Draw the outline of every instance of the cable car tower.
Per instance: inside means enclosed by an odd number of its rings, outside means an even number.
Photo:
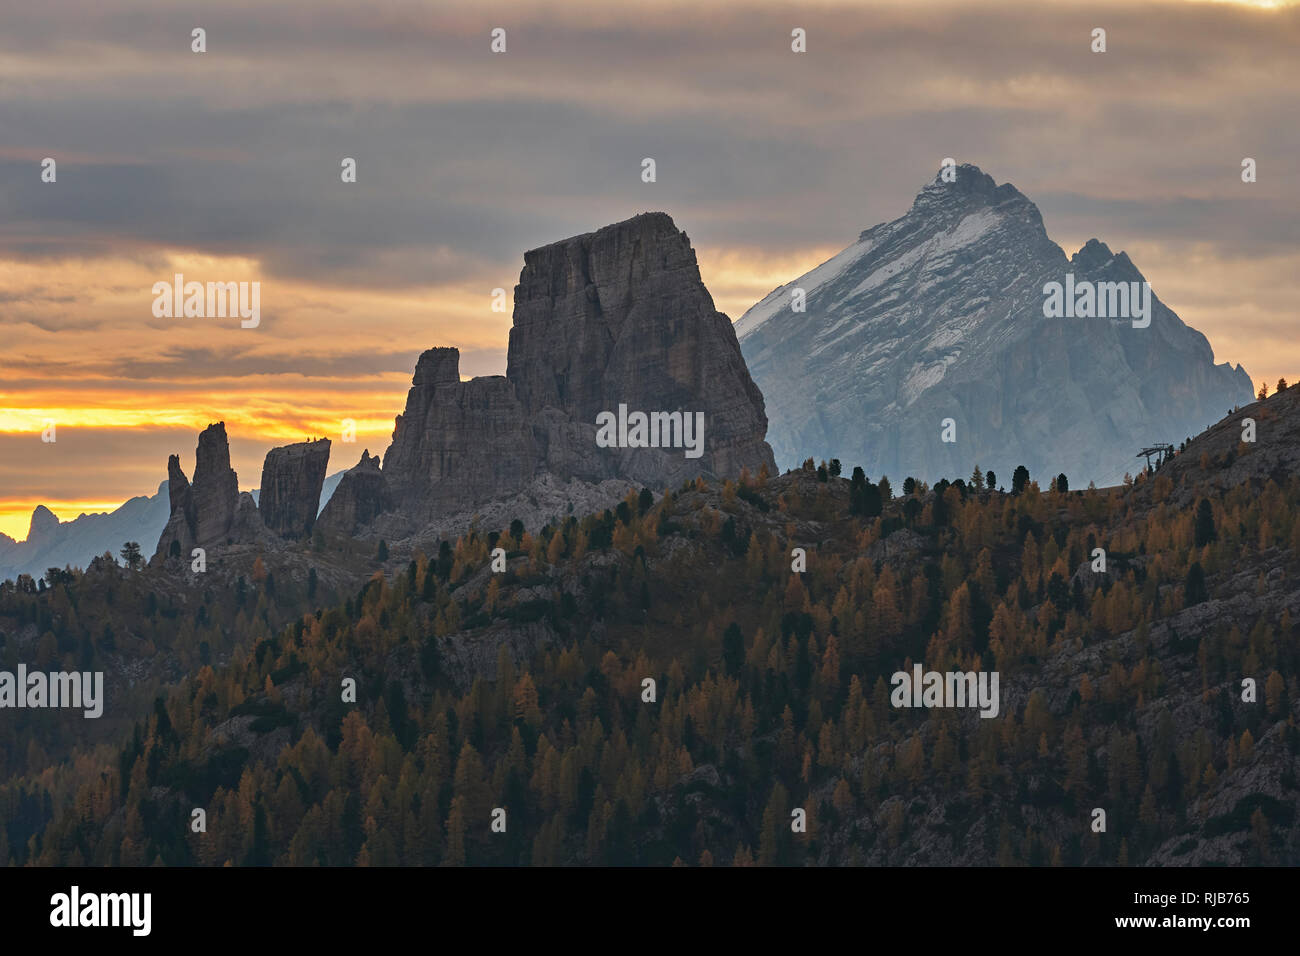
[[[1167,444],[1157,444],[1141,450],[1135,457],[1145,457],[1147,462],[1147,471],[1151,472],[1158,469],[1173,456],[1175,451],[1174,446]],[[1151,459],[1155,456],[1155,465],[1153,470]]]

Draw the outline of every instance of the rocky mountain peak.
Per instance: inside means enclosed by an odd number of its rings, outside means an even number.
[[[449,347],[436,347],[425,351],[418,359],[413,378],[413,385],[417,387],[434,386],[441,384],[456,384],[460,383],[458,349]]]
[[[922,188],[913,201],[911,212],[912,216],[931,217],[963,216],[978,208],[1019,207],[1033,207],[1032,203],[1010,183],[998,185],[994,179],[975,165],[964,163],[955,168],[955,179],[951,182],[944,179],[944,168],[940,169],[933,179]]]
[[[507,372],[527,413],[535,415],[550,407],[593,429],[597,416],[625,405],[631,410],[704,413],[708,433],[701,462],[669,465],[663,454],[624,455],[609,475],[662,480],[672,470],[727,474],[774,464],[763,438],[767,426],[762,397],[747,371],[730,320],[717,310],[700,276],[696,256],[687,237],[666,213],[652,212],[526,253],[516,297]]]
[[[183,484],[185,488],[189,487],[188,479],[181,468],[179,455],[173,454],[168,457],[168,479],[169,483]]]
[[[661,486],[703,473],[728,475],[776,465],[764,440],[766,425],[762,396],[747,373],[730,319],[718,312],[701,279],[694,249],[669,216],[656,211],[526,252],[516,293],[506,375],[460,380],[457,349],[435,348],[422,354],[382,468],[386,494],[424,521],[519,492],[540,476],[595,483],[618,478]],[[620,409],[704,419],[700,454],[688,458],[682,446],[604,447],[597,442],[597,419]]]
[[[181,547],[188,551],[197,537],[197,518],[194,502],[192,488],[180,465],[179,455],[169,455],[167,486],[171,515],[177,522],[170,537],[181,540]]]
[[[226,472],[230,470],[229,444],[223,421],[210,425],[200,434],[196,451],[195,483],[199,483],[205,479],[216,480],[224,479]]]
[[[304,538],[317,526],[327,533],[355,535],[384,515],[388,538],[425,531],[435,522],[490,501],[515,497],[540,481],[610,484],[621,498],[630,482],[662,488],[702,474],[735,476],[745,469],[775,471],[762,395],[748,374],[731,321],[717,310],[702,281],[691,242],[666,214],[656,211],[526,252],[517,288],[506,375],[460,380],[458,349],[438,346],[422,353],[382,464],[366,450],[315,520],[330,444],[325,440],[273,449],[265,460],[258,507],[239,493],[222,422],[210,426],[200,437],[195,478],[188,490],[177,458],[168,461],[174,513],[159,543],[160,551],[233,535],[243,542],[271,531],[285,538]],[[625,423],[614,441],[598,439],[601,416],[655,416],[654,438]]]
[[[366,448],[357,464],[343,475],[337,487],[319,516],[317,526],[326,534],[354,535],[384,512],[392,511],[394,503],[381,469],[379,456],[370,456]]]
[[[45,505],[39,505],[32,511],[27,538],[27,543],[39,542],[59,527],[60,520]]]
[[[230,465],[229,445],[223,421],[209,425],[200,435],[195,454],[196,460],[193,483],[188,482],[176,455],[169,456],[168,465],[168,483],[171,513],[159,541],[155,556],[165,556],[172,551],[174,542],[178,553],[187,555],[192,547],[206,547],[227,541],[236,527],[239,509],[238,477]]]
[[[209,426],[200,434],[196,454],[196,463],[192,487],[196,516],[196,543],[200,546],[225,539],[235,522],[239,495],[237,474],[230,465],[229,446],[223,421]]]
[[[996,195],[999,188],[992,176],[985,173],[977,166],[967,163],[956,165],[954,181],[949,182],[944,179],[945,167],[941,167],[929,183],[924,186],[914,201],[914,206],[940,200],[949,201],[956,199],[969,200],[974,196],[987,200]],[[1015,187],[1010,187],[1013,193]]]
[[[744,354],[772,414],[771,441],[782,465],[789,468],[810,455],[862,465],[869,474],[912,475],[929,481],[968,475],[976,462],[999,471],[1024,463],[1034,473],[1063,471],[1076,482],[1118,483],[1135,449],[1164,435],[1194,434],[1232,405],[1250,400],[1250,379],[1238,369],[1216,364],[1205,336],[1187,326],[1151,293],[1149,325],[1139,328],[1125,318],[1045,318],[1044,291],[1048,283],[1130,282],[1143,280],[1130,258],[1093,239],[1071,259],[1047,236],[1037,207],[1010,184],[997,185],[978,168],[964,164],[951,184],[939,177],[924,187],[906,216],[871,228],[841,254],[766,296],[736,323]],[[799,314],[790,307],[794,287],[805,292],[806,310]],[[941,441],[940,422],[953,420],[956,441]]]
[[[316,520],[321,492],[328,463],[331,443],[326,437],[316,440],[273,448],[266,456],[262,473],[258,508],[264,526],[284,538],[293,539],[308,537]]]
[[[1107,244],[1095,238],[1091,238],[1071,258],[1071,264],[1090,269],[1099,269],[1105,267],[1115,256]]]
[[[527,252],[515,296],[514,324],[510,334],[507,375],[529,413],[553,406],[581,420],[592,421],[598,412],[610,408],[612,393],[636,381],[614,380],[609,375],[611,363],[624,364],[634,352],[656,351],[673,340],[650,341],[663,333],[662,322],[670,318],[683,324],[680,330],[690,335],[704,317],[715,314],[712,299],[703,285],[690,241],[664,212],[648,213]],[[644,389],[668,386],[673,393],[685,392],[672,377],[656,373],[654,381],[645,380]],[[680,356],[691,343],[684,337],[671,345]],[[690,374],[678,359],[680,378]],[[666,394],[659,401],[671,401],[678,395]]]

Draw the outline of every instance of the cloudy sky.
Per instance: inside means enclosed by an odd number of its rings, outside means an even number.
[[[902,214],[945,156],[975,164],[1039,204],[1050,236],[1071,253],[1093,236],[1129,253],[1163,301],[1210,338],[1218,361],[1242,362],[1256,382],[1300,378],[1300,7],[1292,3],[1143,2],[838,2],[555,0],[545,3],[283,0],[41,0],[0,0],[0,532],[23,538],[32,507],[44,502],[64,520],[156,490],[172,451],[191,475],[197,430],[224,419],[242,488],[256,487],[268,447],[324,434],[336,440],[331,473],[387,446],[418,352],[438,344],[461,348],[463,375],[503,373],[510,315],[491,311],[493,288],[513,289],[525,250],[652,209],[668,211],[691,238],[717,306],[735,319],[763,295],[850,244],[861,230]],[[261,327],[241,330],[238,320],[154,318],[152,285],[181,272],[187,279],[261,282]],[[342,419],[357,421],[357,445],[337,443]],[[1258,161],[1258,183],[1241,183],[1242,158]],[[357,159],[358,182],[340,182],[342,158]],[[1107,53],[1090,52],[1093,28],[1107,30]],[[807,53],[790,52],[794,27],[807,30]],[[641,182],[642,158],[656,159],[658,182]],[[193,28],[206,30],[207,53],[191,52]],[[490,33],[505,28],[506,53],[492,54]],[[57,182],[41,182],[44,158],[57,160]],[[56,442],[40,441],[45,419],[56,421]]]

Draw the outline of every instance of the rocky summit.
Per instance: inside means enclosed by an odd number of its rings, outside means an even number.
[[[423,521],[513,491],[531,481],[541,462],[512,383],[502,376],[485,376],[462,382],[459,376],[459,352],[453,348],[433,348],[420,355],[403,413],[397,417],[392,442],[384,458],[383,474],[397,508]]]
[[[207,547],[227,540],[235,530],[240,510],[240,495],[237,475],[230,465],[229,447],[224,422],[218,422],[207,427],[199,436],[193,484],[189,482],[181,468],[178,455],[170,455],[168,463],[168,490],[171,510],[168,521],[160,537],[155,556],[166,556],[170,553],[187,556],[193,547]]]
[[[869,474],[934,480],[968,475],[976,463],[1007,477],[1021,463],[1035,474],[1065,472],[1074,484],[1118,484],[1141,447],[1193,435],[1235,406],[1252,400],[1251,381],[1241,366],[1216,365],[1209,341],[1150,293],[1147,319],[1103,313],[1106,302],[1146,282],[1129,256],[1093,239],[1071,258],[1049,238],[1036,205],[1010,184],[999,184],[973,165],[961,165],[950,183],[940,174],[919,193],[907,215],[863,232],[855,243],[819,267],[768,294],[737,322],[737,331],[746,361],[767,401],[773,449],[784,468],[812,455],[863,465]],[[1073,296],[1059,318],[1044,315],[1051,283],[1096,294],[1089,308],[1075,310]]]
[[[275,538],[302,538],[310,532],[315,517],[328,456],[328,439],[275,448],[267,456],[262,474],[261,509],[250,493],[239,491],[237,474],[230,464],[229,444],[223,421],[208,426],[199,436],[193,483],[188,482],[177,455],[169,456],[167,485],[171,511],[154,554],[155,561],[169,557],[189,558],[193,547],[208,549],[234,543],[264,545]]]
[[[609,473],[657,483],[702,472],[729,476],[775,464],[765,438],[767,423],[763,395],[750,377],[730,320],[717,310],[702,280],[690,241],[665,213],[647,213],[588,234],[528,252],[516,291],[507,372],[527,413],[536,416],[555,408],[583,427],[582,445],[591,445],[588,429],[602,412],[616,413],[621,403],[631,410],[704,412],[706,429],[703,458],[686,466],[676,452],[616,454]],[[586,457],[582,449],[557,452],[554,433],[543,425],[549,464],[560,474],[577,466],[567,456]]]
[[[714,309],[688,239],[664,213],[649,213],[527,253],[517,288],[506,375],[460,380],[458,349],[437,346],[419,356],[407,400],[382,463],[365,452],[316,519],[331,443],[324,439],[272,449],[263,466],[259,505],[238,491],[223,423],[211,424],[200,437],[194,483],[188,482],[176,455],[168,462],[171,514],[158,546],[160,556],[226,541],[248,543],[307,538],[318,523],[324,533],[349,537],[376,532],[398,539],[435,525],[459,526],[488,504],[509,502],[523,514],[541,514],[561,487],[570,502],[613,504],[634,484],[664,489],[700,475],[726,477],[775,469],[762,395],[748,374],[730,318]]]
[[[230,463],[229,446],[223,421],[210,426],[200,434],[196,454],[194,481],[191,491],[194,505],[196,543],[203,545],[220,539],[231,531],[235,523],[239,502],[238,478]]]
[[[773,454],[764,439],[767,424],[762,395],[748,374],[729,318],[715,309],[687,238],[664,213],[650,213],[529,252],[517,288],[506,375],[460,380],[457,349],[433,348],[420,357],[404,411],[397,419],[392,444],[384,457],[383,474],[397,507],[425,520],[516,493],[541,476],[594,483],[619,478],[661,488],[701,474],[735,476],[745,469],[775,471]],[[688,454],[675,428],[687,419],[704,422],[698,458]],[[621,414],[633,427],[609,429],[614,441],[600,441],[598,423]],[[659,436],[647,430],[639,444],[634,422],[639,413],[647,423],[670,422]]]
[[[319,516],[317,523],[324,533],[353,535],[385,511],[391,510],[392,504],[378,456],[370,456],[367,448],[356,466],[344,473],[332,495]]]
[[[331,446],[329,438],[276,447],[266,456],[262,474],[258,507],[264,526],[285,538],[303,538],[309,536],[315,522]]]

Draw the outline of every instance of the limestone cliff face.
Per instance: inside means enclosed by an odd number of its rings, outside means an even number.
[[[396,506],[424,519],[516,493],[541,475],[595,482],[619,478],[661,487],[701,474],[737,475],[743,468],[776,470],[772,452],[764,440],[767,423],[761,394],[748,375],[730,320],[714,308],[688,240],[664,213],[651,213],[527,253],[516,296],[506,375],[460,381],[456,349],[434,348],[421,355],[403,414],[398,419],[382,470]],[[630,412],[704,414],[702,455],[688,459],[683,448],[603,448],[597,445],[597,417],[603,412],[617,413],[621,404]]]
[[[263,467],[258,508],[264,526],[284,538],[299,539],[310,535],[316,519],[331,446],[328,438],[273,448],[267,455]]]
[[[224,540],[235,524],[239,495],[237,474],[230,465],[229,448],[224,422],[209,425],[200,435],[196,453],[196,462],[192,491],[196,520],[196,542],[200,546]]]
[[[767,423],[763,397],[747,371],[730,319],[717,310],[702,280],[690,241],[665,213],[650,213],[529,252],[516,290],[507,371],[528,416],[555,409],[583,429],[556,448],[557,429],[547,423],[549,470],[579,472],[586,467],[582,453],[573,461],[573,440],[593,447],[597,415],[625,404],[630,411],[704,412],[705,422],[703,457],[687,461],[680,450],[628,449],[607,455],[601,478],[624,476],[647,482],[664,482],[701,473],[736,475],[744,468],[776,467],[765,437]]]
[[[458,370],[459,352],[452,348],[433,348],[420,355],[404,413],[397,418],[392,443],[384,457],[383,474],[397,507],[420,519],[458,509],[523,486],[535,475],[540,459],[512,384],[501,376],[482,377],[461,383]]]
[[[191,485],[181,468],[178,455],[170,455],[168,461],[168,480],[167,484],[170,507],[170,516],[158,543],[157,553],[165,555],[173,541],[177,542],[179,554],[188,555],[194,545],[197,525]]]
[[[370,456],[367,448],[358,464],[343,475],[337,487],[316,522],[316,527],[329,534],[353,535],[384,512],[392,510],[392,501],[378,456]]]
[[[228,441],[223,422],[210,425],[200,434],[196,454],[194,481],[190,484],[180,466],[178,455],[170,455],[168,465],[168,486],[171,511],[168,522],[159,540],[155,556],[167,556],[173,541],[178,542],[181,555],[188,557],[189,549],[225,543],[237,530],[240,506],[237,475],[230,465]]]

